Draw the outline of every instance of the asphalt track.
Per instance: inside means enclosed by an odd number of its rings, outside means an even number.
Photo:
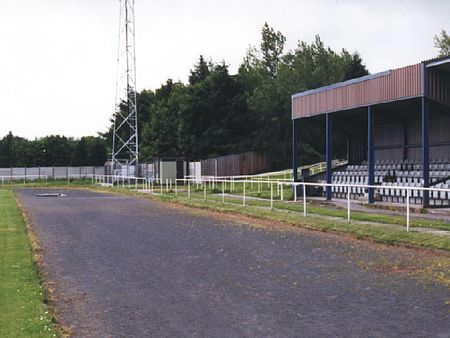
[[[421,253],[413,250],[393,248],[346,239],[342,237],[309,231],[259,227],[234,219],[196,212],[138,198],[82,191],[61,191],[66,197],[35,197],[51,190],[17,190],[17,195],[28,214],[31,225],[41,244],[47,280],[53,285],[54,305],[58,321],[72,330],[73,336],[132,337],[450,337],[449,290],[446,286],[389,268],[403,265],[406,271],[408,262],[414,262]]]

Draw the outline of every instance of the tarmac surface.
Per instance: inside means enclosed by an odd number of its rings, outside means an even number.
[[[42,247],[43,267],[52,290],[53,305],[58,322],[70,329],[73,337],[355,337],[450,337],[450,292],[447,286],[411,274],[410,264],[415,264],[429,254],[418,250],[390,247],[354,240],[341,236],[285,227],[252,225],[247,220],[198,211],[133,197],[74,190],[57,190],[63,197],[36,197],[37,193],[55,193],[49,189],[28,189],[15,192],[28,215],[30,224]]]

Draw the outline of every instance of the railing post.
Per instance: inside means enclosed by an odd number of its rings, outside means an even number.
[[[306,203],[306,186],[307,185],[303,184],[303,214],[305,218],[307,216]]]
[[[347,186],[347,218],[349,223],[351,219],[351,211],[350,206],[351,208],[350,195],[350,188],[351,187]]]
[[[226,181],[223,181],[222,184],[222,202],[224,205],[225,201],[225,186],[224,182]]]
[[[179,196],[178,195],[177,183],[177,179],[175,179],[175,197]]]
[[[293,186],[294,190],[294,202],[297,202],[297,186],[294,182]]]
[[[206,198],[207,192],[207,184],[208,183],[204,184],[204,201],[206,201],[206,200],[207,196]]]
[[[271,191],[270,200],[270,208],[271,212],[273,209],[273,183],[271,183],[270,186],[270,193]]]
[[[192,198],[191,197],[191,190],[190,183],[188,180],[188,199]]]
[[[246,184],[244,180],[243,187],[243,206],[247,205],[246,204]]]
[[[407,220],[407,232],[411,231],[410,230],[410,191],[411,190],[407,189]]]

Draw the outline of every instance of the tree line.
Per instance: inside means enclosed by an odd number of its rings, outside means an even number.
[[[337,52],[326,46],[318,35],[311,44],[300,40],[295,50],[285,51],[286,37],[280,32],[275,30],[266,23],[261,30],[261,41],[258,47],[249,48],[236,75],[230,74],[228,65],[224,61],[217,63],[200,56],[190,74],[188,83],[170,80],[154,91],[144,90],[137,94],[137,102],[139,119],[140,151],[141,162],[149,161],[152,157],[182,156],[190,160],[195,160],[252,150],[268,154],[272,168],[289,166],[291,155],[291,94],[362,76],[369,74],[358,52],[351,53],[344,49]],[[314,127],[302,132],[301,162],[314,162],[322,159],[323,145],[317,138],[317,131]],[[104,136],[111,143],[113,125]],[[125,115],[127,108],[124,102],[120,107]]]
[[[51,166],[103,166],[107,158],[107,151],[106,142],[103,137],[97,137],[89,136],[78,139],[68,138],[64,136],[54,135],[36,139],[31,141],[21,137],[15,136],[10,132],[0,140],[0,168],[18,167]]]

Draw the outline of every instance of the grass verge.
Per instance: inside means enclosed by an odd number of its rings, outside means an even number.
[[[52,317],[46,304],[46,292],[41,283],[33,257],[32,247],[28,235],[26,224],[20,209],[16,202],[12,191],[1,189],[0,194],[0,337],[57,337]]]
[[[397,244],[410,245],[450,251],[450,238],[443,236],[439,236],[426,233],[412,232],[407,232],[403,229],[394,228],[381,224],[379,226],[355,221],[349,222],[342,220],[327,219],[320,216],[311,216],[304,218],[297,211],[281,210],[275,209],[271,211],[257,206],[242,206],[234,204],[223,204],[213,201],[189,200],[185,198],[169,198],[169,200],[189,206],[222,212],[228,212],[237,213],[256,218],[265,219],[287,223],[296,226],[323,231],[339,232],[349,234],[358,239],[369,239],[388,244]]]

